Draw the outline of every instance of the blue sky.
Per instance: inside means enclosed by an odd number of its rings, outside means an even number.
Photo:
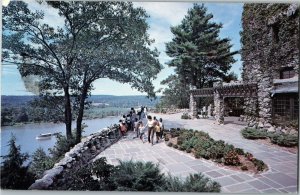
[[[192,7],[194,3],[182,2],[135,2],[134,6],[143,7],[150,16],[148,22],[150,27],[149,31],[150,38],[156,39],[154,45],[152,46],[157,48],[160,52],[159,61],[165,68],[158,74],[157,79],[153,81],[156,90],[162,87],[159,83],[173,73],[173,69],[168,67],[165,63],[171,59],[165,54],[165,43],[172,41],[172,34],[169,27],[178,25],[187,13],[188,9]],[[239,33],[241,30],[241,18],[243,3],[205,3],[205,7],[207,7],[207,12],[212,13],[214,17],[212,20],[218,23],[222,23],[223,27],[220,33],[220,37],[227,37],[231,39],[231,43],[233,46],[233,50],[240,50],[240,38]],[[8,66],[4,64],[1,68],[1,95],[32,95],[32,93],[26,91],[22,80],[16,66],[12,65]],[[92,95],[106,94],[113,95],[145,95],[132,88],[126,84],[122,84],[106,79],[100,79],[94,82],[94,90],[92,91]],[[56,19],[58,13],[48,7],[45,11],[45,21],[53,26],[62,25],[63,21]],[[236,55],[235,58],[238,61],[232,65],[232,70],[240,77],[242,64],[240,60],[240,55]],[[30,2],[30,7],[34,9],[39,9],[42,7],[34,2]]]

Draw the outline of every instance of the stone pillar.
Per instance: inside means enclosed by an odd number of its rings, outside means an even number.
[[[218,91],[217,88],[218,87],[222,86],[222,83],[220,82],[216,82],[218,83],[214,83],[214,105],[215,117],[218,124],[224,124],[224,100],[223,98]]]
[[[263,128],[267,128],[271,127],[272,117],[271,111],[272,103],[271,94],[272,84],[272,80],[270,76],[266,74],[261,74],[259,78],[260,78],[260,82],[258,82],[258,108],[259,120],[258,127]]]
[[[192,117],[195,118],[197,117],[197,105],[194,97],[192,93],[190,95],[190,112],[192,113]]]

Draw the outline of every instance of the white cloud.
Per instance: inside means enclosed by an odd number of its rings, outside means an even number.
[[[175,26],[173,25],[178,25],[186,14],[187,13],[187,9],[192,5],[191,3],[187,3],[179,2],[181,3],[175,2],[134,2],[134,5],[137,6],[143,7],[146,11],[151,17],[153,19],[158,21],[162,19],[162,20],[166,20],[170,25]]]

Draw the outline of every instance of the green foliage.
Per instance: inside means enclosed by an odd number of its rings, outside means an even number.
[[[183,142],[182,146],[188,149],[194,148],[197,142],[198,138],[197,137],[193,137],[189,139],[188,139]]]
[[[115,171],[113,173],[111,177],[111,181],[113,184],[113,190],[120,191],[156,191],[157,188],[163,183],[164,179],[163,174],[161,174],[159,169],[158,164],[156,165],[151,162],[145,162],[147,163],[139,162],[134,162],[131,160],[126,162],[122,161],[121,160],[119,165],[115,167]]]
[[[167,89],[166,87],[162,92],[163,95],[160,102],[157,106],[159,108],[168,108],[172,107],[181,108],[188,108],[189,104],[189,88],[186,84],[182,83],[178,75],[171,75],[165,79],[160,83],[163,85],[167,85]]]
[[[246,128],[241,131],[242,134],[244,138],[249,139],[263,139],[267,138],[267,131],[263,129],[261,130],[259,129],[246,127]]]
[[[82,191],[89,190],[89,191],[104,190],[100,187],[102,186],[101,183],[96,180],[92,178],[91,171],[91,166],[85,166],[71,173],[69,174],[71,174],[62,185],[59,189],[62,190],[67,190]]]
[[[289,147],[297,146],[298,144],[298,136],[288,134],[278,133],[271,133],[267,135],[270,137],[272,143],[282,146]]]
[[[36,179],[38,179],[42,177],[44,172],[47,170],[51,169],[54,165],[54,161],[50,158],[52,157],[47,156],[43,149],[40,147],[33,153],[32,157],[32,161],[29,168],[30,172],[31,172],[36,175]]]
[[[92,174],[96,175],[98,179],[102,182],[106,183],[109,182],[109,178],[114,170],[114,166],[109,164],[107,164],[107,161],[105,157],[102,157],[93,162],[92,170]]]
[[[213,15],[207,13],[207,10],[204,6],[204,4],[194,4],[180,24],[177,26],[171,27],[171,31],[174,35],[174,39],[170,42],[166,44],[166,54],[173,59],[167,64],[171,67],[176,67],[175,71],[179,78],[182,84],[189,85],[198,89],[205,87],[211,87],[213,82],[225,78],[231,66],[235,61],[233,57],[237,52],[231,52],[230,49],[232,46],[228,38],[219,38],[219,32],[223,25],[212,22]]]
[[[216,182],[212,181],[208,178],[203,175],[204,174],[198,173],[196,174],[190,174],[186,179],[184,183],[184,190],[188,192],[220,192],[221,188],[220,184],[219,184]]]
[[[255,158],[253,158],[252,161],[257,169],[259,171],[263,171],[266,167],[265,163],[262,161]]]
[[[292,147],[298,145],[298,136],[294,135],[287,134],[281,133],[267,133],[267,131],[265,130],[260,130],[253,128],[246,128],[241,131],[241,132],[244,137],[248,139],[264,139],[268,137],[270,138],[271,142],[280,146]]]
[[[162,184],[163,186],[161,191],[174,192],[220,192],[221,187],[218,183],[211,180],[200,173],[196,173],[198,174],[190,174],[183,182],[180,178],[176,177],[173,177],[170,175],[167,176],[164,183]]]
[[[253,157],[253,154],[247,152],[243,155],[249,160],[252,161]]]
[[[181,119],[191,119],[191,116],[187,113],[183,113],[183,116],[182,114]]]
[[[231,165],[236,166],[240,165],[240,162],[238,154],[235,150],[231,150],[233,151],[230,151],[224,155],[224,164],[227,165]]]
[[[240,158],[239,160],[239,155],[244,155],[248,160],[252,161],[253,155],[249,153],[245,153],[243,149],[239,148],[236,148],[231,144],[226,143],[222,140],[215,141],[215,140],[211,138],[208,134],[202,131],[196,131],[184,129],[177,130],[175,129],[171,129],[174,133],[179,131],[180,132],[177,138],[177,143],[179,146],[168,143],[168,147],[169,146],[176,148],[178,147],[179,150],[184,151],[184,150],[189,154],[194,148],[194,154],[195,158],[199,158],[210,159],[214,161],[214,162],[223,163],[226,165],[230,165],[237,166],[241,165]],[[257,162],[258,170],[263,170],[266,166],[262,168],[261,162]]]
[[[245,154],[243,149],[239,148],[237,148],[235,149],[238,154],[240,155],[244,155]]]
[[[72,146],[73,147],[76,143],[76,142],[74,138],[72,139],[67,139],[67,137],[59,134],[56,137],[56,142],[53,148],[49,148],[49,151],[52,157],[52,159],[55,163],[56,162],[62,158],[66,152],[68,152]]]
[[[20,146],[16,146],[16,139],[14,135],[11,135],[11,137],[8,144],[9,146],[9,151],[7,155],[3,156],[3,161],[1,167],[1,188],[6,189],[23,190],[28,189],[28,188],[34,181],[34,175],[29,172],[28,170],[28,166],[23,165],[27,160],[29,157],[27,153],[23,154],[22,155]]]
[[[187,149],[183,146],[181,144],[179,147],[179,150],[183,151]]]

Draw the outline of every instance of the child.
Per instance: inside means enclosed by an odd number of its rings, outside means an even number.
[[[146,140],[145,127],[142,121],[140,121],[139,124],[140,139],[141,139],[144,144],[144,142],[145,138]]]

